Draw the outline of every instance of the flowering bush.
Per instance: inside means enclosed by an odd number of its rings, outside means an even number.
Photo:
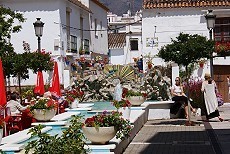
[[[191,105],[194,107],[203,109],[201,110],[204,111],[203,95],[201,91],[202,83],[203,81],[200,79],[190,79],[189,84],[189,89],[188,86],[185,82],[184,87],[184,88],[186,92],[189,90],[189,94],[190,98],[194,101],[192,103],[191,101]]]
[[[81,91],[78,87],[78,89],[73,89],[67,92],[66,95],[66,101],[70,104],[77,98],[81,99],[83,97],[84,93],[85,92]]]
[[[84,125],[84,126],[89,127],[97,127],[95,128],[102,127],[107,127],[114,126],[117,131],[116,136],[117,140],[119,138],[123,140],[125,137],[129,137],[129,134],[131,130],[131,125],[129,121],[124,119],[121,117],[121,113],[115,111],[111,111],[113,112],[109,114],[108,112],[104,111],[102,114],[96,115],[92,117],[86,119]]]
[[[122,96],[123,98],[133,96],[140,96],[147,97],[147,94],[144,92],[139,91],[129,90],[127,88],[123,88]]]
[[[118,109],[124,107],[130,107],[131,106],[131,102],[130,104],[129,100],[123,99],[121,101],[113,100],[113,105]]]
[[[58,105],[55,101],[49,98],[48,98],[40,97],[42,98],[38,98],[40,99],[34,103],[36,104],[33,104],[30,108],[31,112],[32,111],[35,109],[46,109],[50,110],[53,109],[57,109]]]
[[[224,52],[230,50],[230,42],[217,42],[215,46],[216,50],[217,53]]]

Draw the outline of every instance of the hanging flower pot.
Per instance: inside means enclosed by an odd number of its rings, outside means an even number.
[[[199,63],[200,68],[203,68],[204,67],[204,63]]]
[[[148,69],[151,69],[152,68],[152,64],[150,62],[148,65]]]
[[[207,60],[202,59],[198,62],[201,69],[202,68],[203,68],[206,61]]]

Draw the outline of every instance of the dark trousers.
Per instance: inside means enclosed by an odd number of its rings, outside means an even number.
[[[184,96],[174,96],[172,99],[172,101],[179,102],[184,102],[187,106],[188,102],[188,98]]]

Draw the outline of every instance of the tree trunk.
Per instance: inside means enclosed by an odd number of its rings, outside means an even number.
[[[8,86],[7,87],[7,91],[10,91],[10,77],[7,77]]]
[[[20,74],[18,74],[18,78],[19,90],[20,103],[22,103],[21,89],[21,78]]]
[[[186,76],[187,90],[188,106],[188,121],[190,125],[191,123],[191,113],[190,100],[190,94],[189,87],[190,89],[189,84],[189,79],[188,66],[184,67],[186,68]]]

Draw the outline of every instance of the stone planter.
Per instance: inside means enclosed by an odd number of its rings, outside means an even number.
[[[127,97],[127,101],[128,99],[132,105],[133,106],[139,106],[144,103],[145,99],[145,97],[141,96],[129,96],[131,97]]]
[[[54,117],[56,113],[56,109],[46,110],[48,109],[34,109],[33,112],[33,116],[36,120],[41,121],[48,121]]]
[[[69,103],[69,107],[72,109],[77,108],[79,103],[78,99],[75,99],[70,105]]]
[[[87,139],[91,141],[93,145],[94,144],[105,144],[115,136],[117,131],[115,130],[114,126],[110,126],[112,127],[97,127],[99,128],[93,127],[82,127],[83,132]]]
[[[119,108],[118,111],[119,112],[123,113],[122,114],[122,117],[125,119],[130,120],[131,108],[129,107],[121,107],[123,108]]]

